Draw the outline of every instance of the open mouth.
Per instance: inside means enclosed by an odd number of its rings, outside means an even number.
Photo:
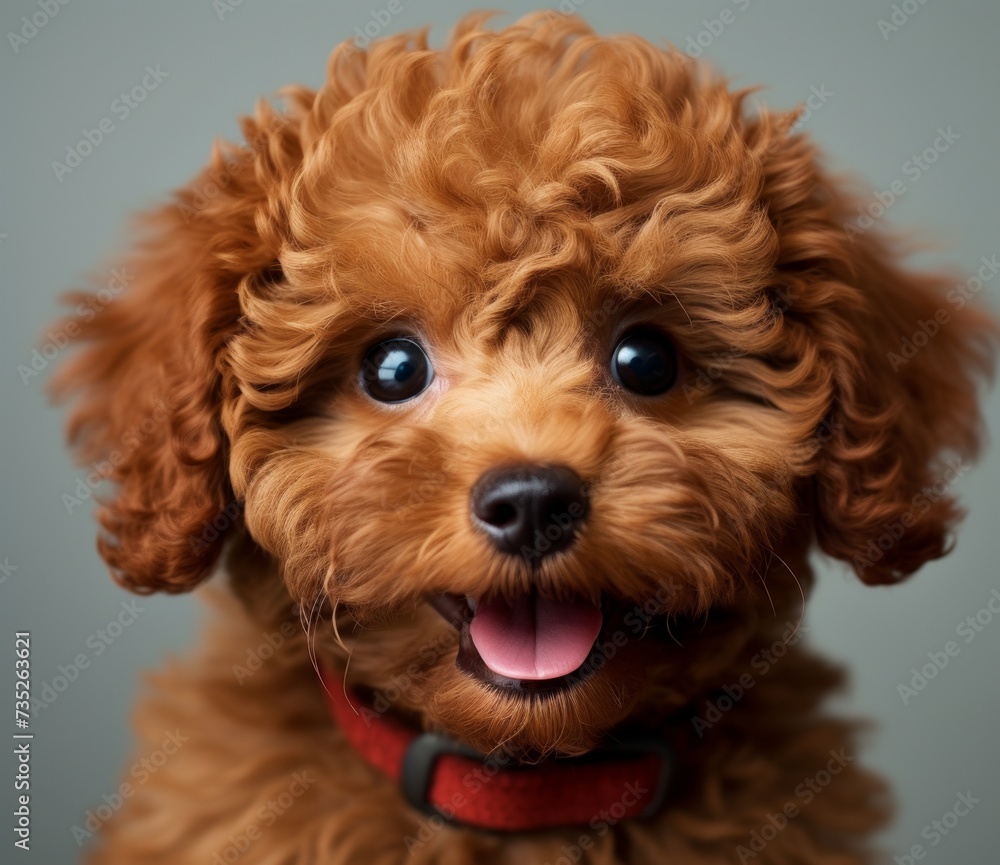
[[[588,663],[599,648],[599,640],[605,617],[602,607],[583,599],[559,601],[546,598],[533,591],[512,601],[501,598],[470,599],[448,594],[438,594],[428,598],[429,603],[459,630],[460,640],[456,666],[464,672],[494,687],[517,692],[552,692],[564,689],[581,680],[594,671],[595,665]]]

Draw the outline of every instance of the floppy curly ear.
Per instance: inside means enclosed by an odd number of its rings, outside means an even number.
[[[242,280],[272,277],[280,243],[273,216],[280,183],[273,178],[292,175],[289,165],[302,158],[296,133],[265,106],[258,107],[256,120],[244,119],[244,135],[255,147],[242,149],[215,147],[211,164],[167,206],[144,218],[145,242],[117,273],[117,282],[97,293],[70,295],[76,313],[62,321],[62,331],[84,345],[57,373],[50,387],[55,397],[77,399],[68,424],[68,437],[82,463],[92,470],[83,483],[93,486],[104,479],[114,485],[111,494],[100,495],[98,548],[117,581],[138,593],[187,591],[212,571],[228,529],[240,523],[240,504],[234,500],[228,479],[227,442],[219,420],[224,374],[217,359],[224,344],[238,326],[240,311],[238,292]]]
[[[951,549],[951,529],[963,515],[955,500],[953,484],[966,473],[978,450],[982,426],[979,407],[979,384],[991,373],[996,326],[987,314],[952,292],[957,280],[941,275],[911,273],[894,264],[892,245],[875,234],[854,237],[844,249],[843,291],[824,326],[825,347],[832,365],[834,400],[825,428],[819,434],[824,453],[816,479],[816,528],[818,544],[826,553],[849,562],[867,584],[895,583]]]
[[[978,282],[912,272],[895,264],[900,252],[877,228],[817,165],[816,152],[806,138],[773,128],[756,130],[777,135],[766,143],[764,194],[780,237],[778,299],[787,321],[804,333],[819,362],[813,385],[825,393],[824,418],[816,434],[819,446],[814,495],[816,539],[823,552],[850,563],[866,584],[895,583],[950,550],[950,531],[961,516],[951,488],[977,452],[981,430],[978,388],[992,370],[997,334],[996,321],[969,302]]]

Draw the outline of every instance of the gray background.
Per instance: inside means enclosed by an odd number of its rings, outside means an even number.
[[[115,788],[129,752],[128,715],[142,669],[188,647],[196,631],[198,605],[192,597],[142,599],[143,613],[98,658],[86,641],[116,617],[126,594],[111,583],[95,553],[90,505],[67,512],[61,498],[83,473],[71,465],[61,443],[62,415],[46,405],[42,387],[52,368],[24,383],[17,373],[57,310],[56,295],[94,273],[105,280],[121,249],[125,219],[189,178],[206,160],[213,137],[237,135],[236,116],[289,81],[320,85],[328,51],[389,4],[380,0],[268,3],[245,0],[220,17],[209,0],[182,3],[70,2],[15,53],[7,36],[40,8],[33,0],[6,0],[0,13],[3,148],[0,232],[3,314],[0,368],[4,431],[0,593],[4,622],[0,667],[6,695],[12,679],[14,629],[32,631],[35,691],[83,651],[92,664],[34,721],[34,850],[25,859],[47,863],[75,861],[78,849],[70,831],[87,807]],[[994,0],[929,0],[886,41],[876,23],[892,14],[890,2],[770,0],[653,3],[583,0],[578,9],[603,33],[630,31],[683,46],[728,7],[735,17],[703,52],[741,85],[764,83],[767,104],[790,108],[822,85],[833,95],[805,123],[838,169],[856,172],[873,192],[902,177],[903,162],[932,143],[937,126],[951,126],[961,137],[894,205],[884,222],[921,229],[940,246],[927,260],[946,261],[970,271],[1000,250],[997,158],[1000,7]],[[877,721],[867,743],[867,761],[894,780],[900,802],[899,817],[884,840],[894,854],[923,842],[927,861],[963,865],[998,861],[995,846],[1000,800],[998,744],[1000,624],[989,625],[906,707],[895,687],[955,635],[955,628],[1000,589],[996,516],[1000,455],[995,449],[957,485],[970,510],[955,553],[894,590],[866,589],[838,566],[825,561],[808,617],[812,643],[853,670],[853,688],[840,704],[845,711]],[[158,63],[170,76],[71,173],[58,182],[50,164],[110,111],[111,102]],[[431,23],[437,44],[469,2],[402,0],[385,33]],[[936,847],[920,837],[924,826],[946,813],[964,790],[982,800]],[[992,429],[1000,418],[1000,400],[993,394],[987,408]],[[3,697],[3,733],[11,726],[12,697]],[[5,773],[3,814],[9,815],[10,784]],[[510,13],[530,11],[529,3],[507,2]],[[995,308],[1000,278],[986,286]],[[4,817],[3,860],[11,837]]]

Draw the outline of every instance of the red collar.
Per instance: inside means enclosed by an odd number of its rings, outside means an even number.
[[[633,737],[627,743],[615,743],[579,758],[551,758],[536,765],[521,765],[499,756],[487,757],[444,735],[414,731],[394,717],[377,712],[355,692],[345,693],[343,683],[324,672],[323,681],[330,712],[349,743],[372,766],[399,783],[406,800],[417,809],[470,827],[501,832],[520,832],[548,829],[561,826],[615,824],[622,820],[647,817],[659,811],[664,799],[673,761],[671,749],[663,740]]]

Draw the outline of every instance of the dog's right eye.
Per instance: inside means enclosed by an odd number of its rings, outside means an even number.
[[[378,343],[367,352],[362,365],[362,386],[372,398],[381,402],[392,403],[400,402],[413,398],[426,389],[434,375],[429,361],[421,345],[411,338],[398,337]]]
[[[621,339],[614,350],[611,360],[611,372],[616,381],[624,387],[640,395],[651,396],[662,394],[675,384],[678,376],[678,365],[676,352],[672,343],[666,335],[652,328],[641,328],[631,332]]]

